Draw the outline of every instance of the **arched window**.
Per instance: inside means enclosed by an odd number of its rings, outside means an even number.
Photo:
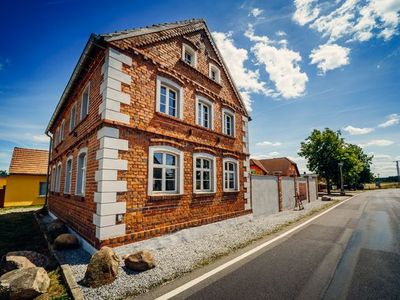
[[[87,148],[82,148],[79,152],[77,159],[77,168],[76,189],[76,194],[82,196],[86,195],[85,194],[86,178],[86,174],[87,154]]]
[[[210,193],[215,192],[216,188],[215,172],[215,168],[216,164],[215,157],[209,154],[205,153],[193,153],[193,191],[196,193]]]
[[[149,149],[149,170],[148,191],[149,195],[164,194],[183,194],[183,152],[168,146],[151,146]]]
[[[60,161],[57,166],[56,173],[56,179],[55,192],[60,192],[61,180],[62,164]]]
[[[69,194],[71,193],[71,185],[72,173],[73,157],[71,156],[69,156],[66,163],[65,183],[64,189],[64,193]]]

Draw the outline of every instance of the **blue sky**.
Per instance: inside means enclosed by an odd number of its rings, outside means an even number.
[[[250,139],[252,156],[267,157],[289,156],[297,161],[301,170],[305,170],[305,161],[297,156],[299,145],[314,128],[341,129],[346,140],[363,146],[365,151],[375,155],[373,170],[382,175],[395,175],[394,159],[400,159],[400,104],[399,100],[400,72],[399,0],[373,0],[369,1],[347,0],[329,1],[307,0],[283,1],[87,1],[50,0],[46,1],[5,1],[0,12],[0,26],[3,30],[0,53],[0,169],[8,169],[13,146],[47,148],[47,140],[43,134],[46,126],[90,33],[102,33],[192,18],[205,18],[242,94],[251,109]]]

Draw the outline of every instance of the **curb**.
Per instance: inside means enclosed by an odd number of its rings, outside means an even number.
[[[81,289],[77,283],[70,267],[69,264],[62,264],[60,259],[57,254],[54,250],[50,243],[47,235],[44,229],[43,228],[44,225],[40,221],[36,213],[34,213],[34,216],[36,221],[39,226],[46,241],[48,249],[49,249],[50,253],[55,259],[59,265],[61,270],[61,273],[70,295],[74,300],[84,300],[84,297]]]

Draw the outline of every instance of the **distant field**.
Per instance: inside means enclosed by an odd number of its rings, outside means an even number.
[[[396,188],[400,188],[400,184],[396,182],[382,182],[381,185],[381,189]],[[371,183],[373,184],[365,184],[365,189],[369,190],[370,189],[375,189],[379,188],[374,184],[376,183]]]

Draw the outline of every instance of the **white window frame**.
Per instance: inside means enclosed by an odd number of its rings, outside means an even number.
[[[60,162],[57,164],[56,173],[56,181],[55,192],[59,193],[61,189],[61,182],[62,166],[62,162]]]
[[[214,103],[208,99],[202,96],[198,95],[196,95],[196,124],[203,127],[214,130]],[[199,120],[198,120],[200,112],[198,107],[200,102],[202,104],[208,106],[210,110],[209,115],[209,127],[205,127],[204,124],[199,124]],[[203,123],[203,119],[201,119],[201,123]]]
[[[184,192],[184,152],[180,150],[170,146],[149,146],[148,163],[148,196],[161,195],[182,195]],[[153,157],[155,152],[160,152],[172,154],[177,157],[177,164],[176,184],[177,190],[173,192],[157,191],[153,191],[153,167],[154,169]]]
[[[193,193],[200,194],[215,193],[216,191],[217,184],[216,177],[216,157],[210,154],[206,153],[193,153]],[[196,171],[198,170],[196,167],[196,161],[198,158],[207,159],[211,161],[211,171],[210,169],[211,175],[210,181],[211,189],[209,190],[204,190],[200,189],[200,190],[196,189]]]
[[[60,137],[59,127],[57,127],[55,132],[54,139],[54,147],[57,147],[59,143],[59,135]]]
[[[41,194],[40,191],[41,184],[44,184],[45,185],[45,189],[47,189],[47,185],[47,183],[45,182],[39,182],[39,190],[38,197],[45,197],[47,193],[47,190],[46,190],[45,194]]]
[[[65,124],[65,119],[63,119],[60,127],[60,137],[59,139],[60,143],[64,140]]]
[[[51,181],[50,189],[53,193],[55,191],[55,187],[56,175],[56,165],[54,165],[52,166]]]
[[[71,155],[67,158],[66,162],[65,175],[64,192],[66,194],[71,194],[72,179],[73,169],[73,156]],[[71,169],[69,173],[70,178],[69,179],[69,185],[67,185],[68,169],[68,162],[71,161]],[[68,190],[67,192],[67,188],[68,186]]]
[[[236,136],[236,125],[235,114],[232,110],[224,108],[222,110],[222,130],[223,134],[228,135],[234,137]],[[227,115],[231,116],[233,121],[232,128],[232,130],[231,128],[233,134],[229,135],[227,132],[227,130],[225,122],[225,115]]]
[[[222,167],[223,171],[223,183],[222,181],[223,187],[223,191],[226,192],[235,192],[239,191],[240,187],[240,182],[239,171],[240,165],[238,160],[237,159],[229,158],[223,158],[223,163]],[[226,188],[225,185],[226,174],[225,165],[226,162],[228,162],[236,164],[236,185],[234,189]]]
[[[89,111],[90,95],[90,82],[89,82],[84,89],[81,96],[81,104],[80,117],[80,121],[82,121],[85,117],[89,115]],[[83,97],[86,91],[87,91],[88,95],[87,108],[87,113],[84,117],[83,114]]]
[[[173,81],[167,78],[161,76],[157,76],[156,83],[157,87],[156,88],[156,110],[157,112],[161,112],[160,108],[161,86],[163,85],[173,89],[177,92],[177,108],[176,106],[177,112],[176,117],[183,120],[184,95],[184,89],[180,85]],[[173,117],[175,116],[172,116],[167,113],[162,113],[169,116]]]
[[[70,114],[69,131],[72,132],[76,126],[76,110],[77,106],[76,103],[74,103],[71,109]],[[72,117],[73,115],[74,124],[72,124]]]
[[[80,150],[77,156],[76,163],[77,168],[76,173],[76,174],[75,195],[82,196],[82,197],[85,196],[86,188],[87,171],[88,153],[88,149],[89,148],[85,147],[81,149]],[[83,153],[85,153],[86,154],[84,168],[82,184],[82,191],[78,192],[78,183],[79,163],[79,156]]]
[[[220,70],[215,64],[209,63],[209,78],[214,81],[218,83],[220,83],[221,79]],[[215,71],[217,76],[218,77],[214,80],[212,77],[212,71]]]
[[[197,54],[195,49],[194,49],[189,45],[185,43],[182,43],[182,60],[187,64],[194,68],[197,68]],[[185,54],[186,52],[193,56],[193,62],[191,63],[186,62],[185,58]]]

